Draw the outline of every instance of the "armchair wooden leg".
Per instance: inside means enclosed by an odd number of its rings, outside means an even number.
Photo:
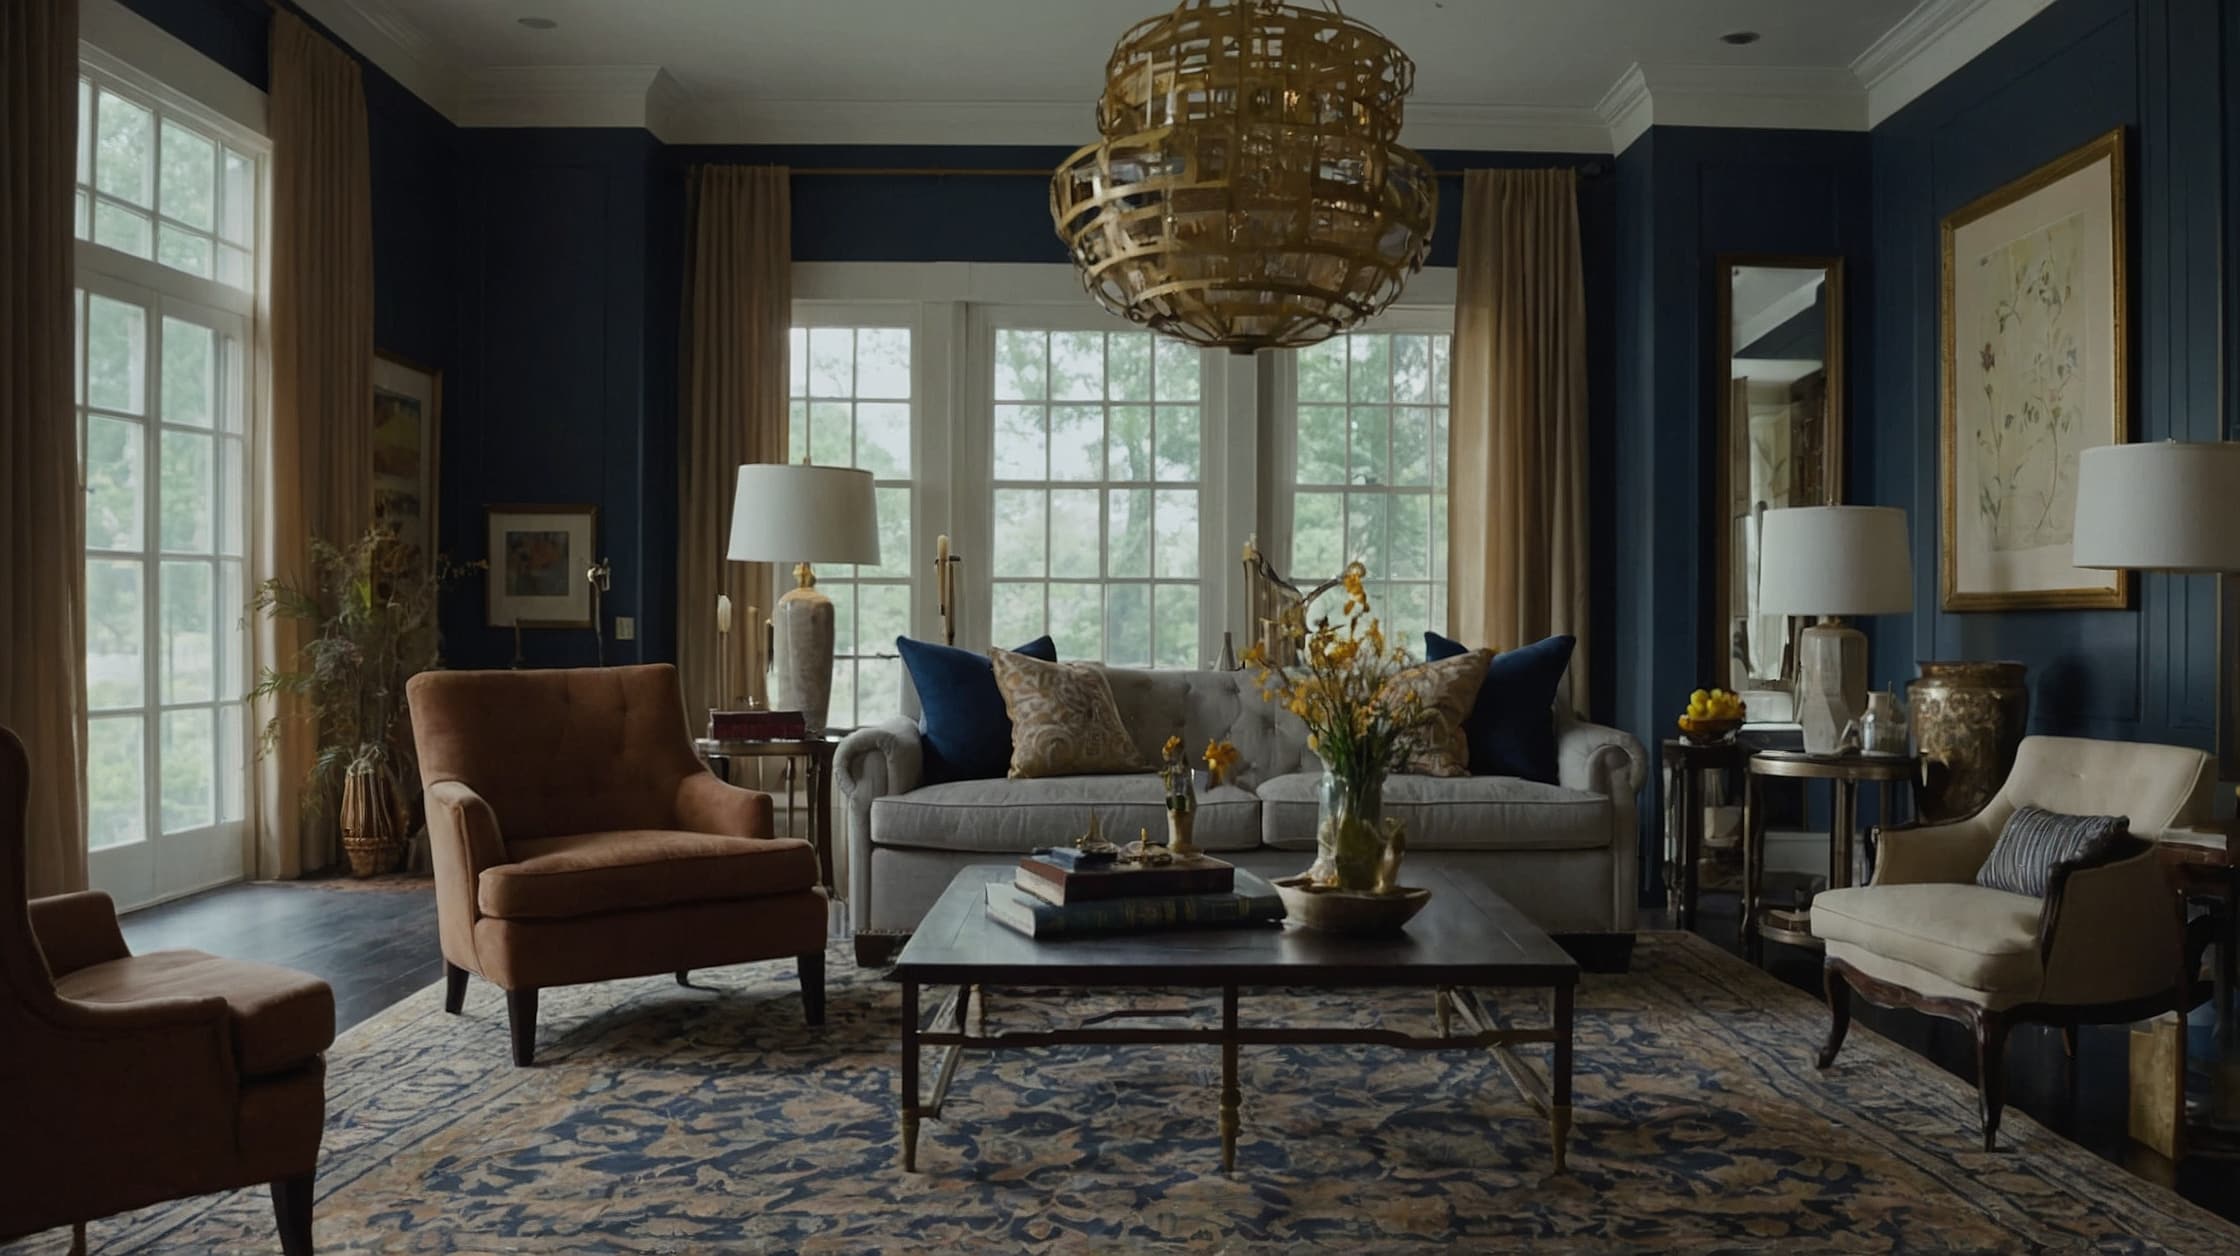
[[[1846,1038],[1851,1018],[1851,987],[1839,969],[1831,964],[1824,967],[1824,979],[1826,999],[1831,1015],[1831,1024],[1828,1037],[1817,1056],[1817,1068],[1824,1069],[1831,1067]]]
[[[71,1227],[72,1236],[70,1246],[68,1250],[69,1256],[87,1256],[86,1222],[74,1222]]]
[[[825,1020],[825,954],[822,950],[798,956],[798,968],[805,1019],[809,1026],[822,1026]]]
[[[528,1067],[533,1063],[536,1041],[537,993],[535,988],[507,991],[508,1014],[513,1060],[518,1067]]]
[[[444,1005],[444,1012],[455,1015],[461,1012],[469,974],[467,970],[446,961],[444,967],[446,982]]]
[[[284,1256],[311,1256],[313,1249],[312,1229],[314,1176],[311,1172],[272,1181],[270,1187],[276,1225]]]
[[[1996,1151],[1996,1136],[2004,1102],[2003,1065],[2008,1026],[2003,1016],[1996,1012],[1982,1011],[1973,1018],[1979,1077],[1979,1100],[1984,1151]]]

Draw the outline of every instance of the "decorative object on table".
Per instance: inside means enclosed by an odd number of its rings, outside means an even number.
[[[439,466],[441,419],[442,372],[378,350],[370,373],[374,393],[372,450],[374,522],[389,526],[406,552],[406,561],[433,569],[439,544]]]
[[[605,643],[604,626],[601,604],[604,596],[611,588],[612,565],[608,559],[602,557],[588,562],[585,569],[585,580],[590,593],[591,607],[591,627],[595,636],[595,665],[603,667],[606,663],[604,652]]]
[[[1139,836],[1137,840],[1121,848],[1117,863],[1128,867],[1151,868],[1165,867],[1175,862],[1175,856],[1165,847],[1150,841],[1148,828],[1139,829]]]
[[[809,736],[804,715],[798,711],[749,708],[742,710],[711,710],[709,734],[710,739],[732,741],[787,740],[801,739]]]
[[[1432,899],[1430,889],[1401,887],[1381,892],[1353,892],[1315,884],[1304,875],[1278,879],[1272,883],[1282,900],[1286,920],[1316,931],[1361,936],[1378,936],[1399,932]]]
[[[1565,633],[1495,654],[1485,668],[1487,674],[1462,728],[1469,743],[1469,774],[1476,776],[1513,776],[1545,784],[1559,783],[1554,711],[1576,646],[1576,638]],[[1425,659],[1436,661],[1471,652],[1470,648],[1438,633],[1425,631]]]
[[[1242,664],[1234,649],[1232,631],[1224,630],[1222,636],[1222,647],[1218,664],[1219,670],[1231,672],[1241,670]]]
[[[403,695],[408,678],[437,664],[439,591],[459,570],[440,556],[432,568],[383,525],[376,524],[344,550],[317,539],[312,542],[315,583],[304,587],[274,577],[257,586],[249,611],[314,625],[317,630],[285,671],[266,666],[249,694],[252,701],[296,698],[315,727],[318,752],[305,785],[305,810],[316,815],[338,804],[343,849],[355,876],[392,872],[402,861],[416,824],[413,808],[421,796],[416,758]],[[284,705],[267,719],[259,740],[260,754],[276,746],[287,717]]]
[[[1206,766],[1208,789],[1220,788],[1228,780],[1241,759],[1240,753],[1233,743],[1223,740],[1209,740],[1202,754],[1202,759]]]
[[[1164,789],[1164,802],[1169,836],[1167,847],[1171,857],[1189,860],[1199,853],[1193,839],[1196,810],[1194,774],[1184,757],[1182,737],[1178,734],[1169,737],[1163,746],[1159,773]]]
[[[1692,691],[1686,711],[1676,719],[1676,726],[1686,739],[1700,745],[1714,744],[1729,739],[1745,722],[1747,707],[1740,697],[1722,688],[1709,688]]]
[[[932,785],[962,780],[1002,778],[1007,774],[1013,752],[1013,727],[988,654],[898,636],[895,644],[921,708],[919,739],[922,750],[922,783]],[[1046,634],[1013,649],[1013,653],[1054,663],[1057,649]]]
[[[1714,460],[1717,539],[1715,608],[1727,633],[1713,679],[1740,692],[1786,690],[1794,685],[1796,620],[1764,611],[1759,596],[1762,517],[1770,509],[1841,504],[1844,494],[1846,367],[1844,264],[1840,256],[1729,254],[1718,257],[1718,345],[1708,370],[1719,396],[1719,447]],[[1762,704],[1759,718],[1787,720]]]
[[[2097,866],[2049,868],[2042,901],[1977,883],[1981,869],[2025,807],[2072,817],[2104,810],[2126,813],[2140,834],[2209,823],[2215,764],[2206,753],[2187,747],[2039,736],[2025,740],[2005,786],[1977,815],[1949,824],[1884,828],[1873,885],[1824,892],[1811,904],[1810,929],[1826,943],[1826,988],[1833,1020],[1817,1063],[1827,1069],[1843,1043],[1853,991],[1880,1005],[1907,1007],[1968,1026],[1977,1045],[1982,1146],[1993,1151],[2003,1103],[2002,1065],[2007,1034],[2017,1021],[2066,1026],[2131,1023],[2170,1010],[2182,1016],[2193,1005],[2195,974],[2184,961],[2185,914],[2152,841],[2124,838]],[[2048,859],[2051,845],[2032,843]]]
[[[1317,857],[1303,878],[1314,887],[1366,894],[1373,890],[1386,845],[1381,799],[1387,774],[1416,758],[1438,713],[1417,688],[1392,684],[1414,666],[1404,648],[1388,644],[1364,588],[1365,567],[1351,563],[1342,579],[1346,595],[1343,629],[1324,616],[1310,632],[1300,632],[1293,647],[1301,662],[1290,666],[1269,661],[1257,643],[1247,652],[1264,696],[1304,722],[1309,744],[1325,768],[1318,793]]]
[[[486,506],[488,559],[487,622],[493,627],[582,629],[594,626],[592,586],[586,575],[596,542],[598,508],[593,505],[506,505]]]
[[[1343,585],[1344,572],[1322,582],[1303,592],[1291,581],[1278,574],[1257,546],[1256,534],[1247,538],[1241,553],[1245,576],[1248,622],[1254,631],[1254,641],[1265,660],[1285,666],[1295,663],[1297,642],[1304,638],[1309,608],[1324,594]],[[1248,663],[1252,657],[1249,646],[1243,661]]]
[[[1048,662],[999,648],[990,653],[996,683],[1012,723],[1012,752],[1008,774],[1013,779],[1141,772],[1147,768],[1118,711],[1110,685],[1101,668],[1093,664]]]
[[[1807,753],[1833,754],[1845,727],[1865,709],[1868,678],[1867,644],[1863,633],[1842,623],[1842,617],[1902,613],[1912,610],[1912,583],[1905,513],[1890,507],[1826,506],[1766,511],[1761,532],[1760,601],[1766,614],[1819,616],[1817,622],[1799,633],[1798,714]]]
[[[1119,849],[1103,837],[1100,818],[1093,811],[1089,816],[1087,829],[1066,848],[1055,848],[1051,853],[1052,857],[1073,868],[1107,865],[1116,861]]]
[[[1059,905],[1126,897],[1191,895],[1229,892],[1234,888],[1233,865],[1205,854],[1191,860],[1175,860],[1164,866],[1145,866],[1114,861],[1100,865],[1072,866],[1046,848],[1020,860],[1014,884],[1038,898]]]
[[[2026,666],[2018,662],[1927,661],[1919,664],[1921,675],[1906,686],[1916,745],[1924,769],[1917,793],[1917,812],[1923,822],[1940,823],[1974,815],[1997,794],[2006,780],[2027,727],[2030,700]]]
[[[1414,63],[1375,29],[1344,15],[1331,0],[1327,11],[1268,0],[1184,0],[1171,13],[1137,22],[1113,50],[1096,116],[1101,139],[1067,157],[1051,180],[1052,219],[1089,293],[1110,312],[1189,343],[1247,353],[1270,347],[1300,347],[1330,338],[1389,306],[1424,263],[1437,206],[1436,178],[1427,160],[1399,143],[1405,98],[1413,88]]]
[[[2084,571],[2071,557],[2071,539],[2084,536],[2077,521],[2080,452],[2129,440],[2127,250],[2124,133],[2120,127],[1956,211],[1943,221],[1940,604],[1945,611],[2126,607],[2130,586],[2125,571]]]
[[[941,534],[936,538],[935,583],[937,610],[943,625],[943,644],[954,648],[956,630],[955,567],[963,560],[951,552],[949,535]]]
[[[1879,690],[1869,694],[1867,709],[1858,719],[1861,753],[1874,756],[1903,756],[1911,753],[1910,732],[1905,712],[1892,691]]]
[[[1013,884],[991,882],[985,889],[985,911],[990,918],[1031,937],[1046,938],[1135,931],[1148,929],[1267,924],[1285,919],[1286,901],[1266,882],[1244,870],[1234,870],[1231,891],[1214,893],[1133,896],[1054,904]]]
[[[716,692],[707,704],[710,712],[710,736],[722,736],[714,728],[714,713],[727,706],[731,698],[729,667],[731,655],[730,640],[733,606],[729,595],[719,593],[716,598],[717,676]]]
[[[830,598],[815,588],[814,562],[872,565],[881,562],[875,486],[871,472],[849,468],[776,463],[741,465],[737,471],[727,557],[734,562],[793,562],[794,584],[771,610],[773,638],[769,661],[775,683],[771,705],[801,711],[811,733],[823,733],[830,706],[835,634],[834,610]]]

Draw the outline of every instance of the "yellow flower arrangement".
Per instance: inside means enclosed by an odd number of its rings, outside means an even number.
[[[1233,744],[1226,741],[1209,740],[1201,756],[1207,768],[1211,785],[1217,787],[1223,783],[1229,773],[1239,761],[1241,756]]]

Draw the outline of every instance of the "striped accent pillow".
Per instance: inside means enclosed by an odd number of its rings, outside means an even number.
[[[2056,864],[2091,866],[2111,859],[2128,833],[2128,818],[2116,816],[2072,816],[2025,806],[2013,812],[1975,879],[1980,886],[2041,898],[2047,895]]]

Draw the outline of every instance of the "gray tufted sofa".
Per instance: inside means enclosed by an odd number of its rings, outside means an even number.
[[[1636,797],[1647,773],[1643,747],[1631,734],[1578,720],[1560,698],[1554,711],[1560,768],[1557,786],[1504,777],[1393,777],[1386,786],[1386,814],[1408,823],[1407,881],[1435,887],[1443,878],[1478,877],[1551,932],[1628,932],[1635,926],[1637,865]],[[1156,774],[977,780],[920,786],[921,748],[916,724],[899,719],[855,731],[837,748],[835,776],[848,808],[849,898],[860,962],[881,963],[915,926],[960,868],[1001,861],[1078,836],[1092,811],[1112,841],[1164,834],[1163,790]],[[1154,763],[1166,738],[1179,731],[1193,756],[1210,740],[1230,740],[1242,758],[1231,783],[1200,794],[1195,841],[1226,860],[1264,875],[1289,875],[1312,862],[1319,769],[1298,719],[1261,699],[1250,673],[1112,668],[1106,670],[1118,708],[1146,764]]]

